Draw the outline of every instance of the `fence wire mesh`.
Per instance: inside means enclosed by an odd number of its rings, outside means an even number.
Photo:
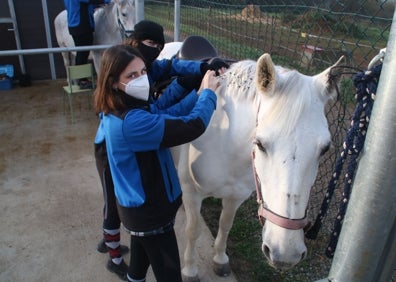
[[[200,35],[206,37],[216,48],[221,57],[235,60],[250,59],[256,60],[264,53],[270,53],[275,63],[291,68],[297,69],[303,73],[313,75],[332,65],[344,54],[346,60],[345,64],[359,70],[366,70],[371,59],[378,54],[381,49],[386,47],[394,12],[394,1],[363,0],[325,1],[283,0],[239,1],[233,0],[207,1],[181,0],[179,42],[190,35]],[[338,100],[327,106],[326,111],[333,140],[333,147],[324,157],[320,166],[318,176],[312,191],[309,214],[310,220],[314,221],[324,198],[338,156],[355,107],[355,90],[352,80],[354,74],[348,74],[342,79]],[[145,1],[145,18],[156,21],[164,26],[168,41],[173,41],[174,23],[174,1]],[[321,243],[315,243],[318,248],[324,248],[334,222],[334,217],[337,213],[342,192],[343,178],[341,176],[319,236]],[[328,268],[324,267],[322,278],[327,274]]]

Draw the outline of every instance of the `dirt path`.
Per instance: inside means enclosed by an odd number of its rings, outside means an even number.
[[[64,115],[62,109],[61,86],[64,81],[46,81],[34,83],[32,87],[24,88],[17,87],[9,91],[0,91],[0,227],[0,281],[120,281],[115,275],[108,272],[105,268],[107,256],[97,252],[95,248],[101,236],[101,211],[103,203],[101,188],[95,167],[92,144],[97,124],[97,119],[92,110],[88,108],[86,97],[75,97],[76,124],[72,125],[68,114]],[[201,281],[236,281],[235,277],[222,278],[216,277],[210,267],[212,255],[213,238],[205,226],[205,231],[200,238],[199,245],[200,271]],[[185,220],[182,208],[177,217],[176,227],[180,250],[184,248],[183,224]],[[122,243],[129,245],[126,232],[121,232]],[[151,272],[147,281],[154,281]]]

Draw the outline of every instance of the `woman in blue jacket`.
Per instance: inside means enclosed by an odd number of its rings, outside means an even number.
[[[173,227],[176,213],[181,203],[181,189],[177,174],[169,148],[189,142],[200,136],[205,130],[216,106],[216,96],[214,92],[219,85],[214,71],[208,71],[203,78],[200,89],[185,95],[185,89],[175,80],[155,103],[149,103],[149,84],[143,59],[137,50],[127,45],[116,45],[104,51],[95,94],[95,110],[102,115],[100,129],[104,133],[108,157],[121,221],[131,235],[131,252],[128,281],[144,281],[149,266],[151,265],[157,281],[181,281],[180,262],[176,238]]]
[[[226,63],[214,65],[210,65],[206,63],[195,61],[179,60],[175,59],[171,60],[156,60],[164,45],[165,40],[162,26],[154,22],[147,20],[143,20],[135,25],[133,36],[123,43],[137,48],[142,55],[146,63],[148,79],[151,86],[156,81],[173,76],[178,75],[178,83],[185,89],[184,94],[189,93],[193,88],[198,88],[201,82],[203,74],[209,69],[218,70],[222,67],[228,67]],[[102,253],[109,252],[110,259],[106,266],[108,270],[115,273],[122,278],[126,276],[127,267],[123,261],[122,257],[128,250],[126,246],[120,245],[120,221],[116,204],[114,190],[114,186],[107,158],[104,133],[100,125],[95,138],[95,154],[96,164],[102,185],[104,198],[103,217],[103,239],[98,243],[97,250]],[[162,99],[156,100],[151,96],[151,102],[160,103]]]

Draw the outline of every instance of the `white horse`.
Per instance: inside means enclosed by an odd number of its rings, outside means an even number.
[[[222,198],[222,209],[214,249],[215,254],[213,258],[215,272],[222,277],[230,274],[229,259],[226,253],[226,243],[237,209],[253,192],[256,185],[259,202],[259,217],[265,221],[262,232],[262,250],[270,265],[279,269],[288,269],[294,266],[306,256],[306,249],[303,229],[307,223],[306,213],[311,189],[317,174],[320,156],[329,148],[331,140],[324,108],[328,101],[336,96],[336,76],[330,74],[331,68],[311,77],[273,64],[270,55],[264,53],[257,62],[246,60],[234,63],[226,73],[221,76],[221,85],[217,91],[217,108],[205,133],[193,142],[174,148],[173,152],[183,190],[183,203],[186,214],[185,234],[187,239],[182,272],[184,281],[199,281],[195,244],[200,232],[199,219],[202,200],[207,197]],[[333,66],[340,65],[342,58]],[[170,57],[168,53],[160,57]]]
[[[123,39],[130,36],[134,28],[136,19],[135,8],[135,0],[113,0],[109,4],[101,7],[95,10],[94,17],[95,22],[94,45],[113,45],[121,43]],[[67,11],[64,10],[58,14],[54,21],[55,31],[56,37],[59,47],[75,47],[73,39],[69,33],[67,21]],[[91,53],[95,68],[97,72],[99,71],[101,56],[104,50],[92,50]],[[62,52],[65,68],[69,65],[73,65],[75,61],[75,52]]]

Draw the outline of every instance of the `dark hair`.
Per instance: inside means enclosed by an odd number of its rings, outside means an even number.
[[[119,44],[111,47],[104,51],[102,56],[99,74],[98,73],[97,85],[94,96],[94,106],[96,113],[102,112],[106,114],[110,112],[115,112],[125,110],[127,107],[127,96],[113,87],[114,83],[118,82],[121,74],[131,61],[138,57],[143,61],[145,60],[137,49],[125,44]]]

